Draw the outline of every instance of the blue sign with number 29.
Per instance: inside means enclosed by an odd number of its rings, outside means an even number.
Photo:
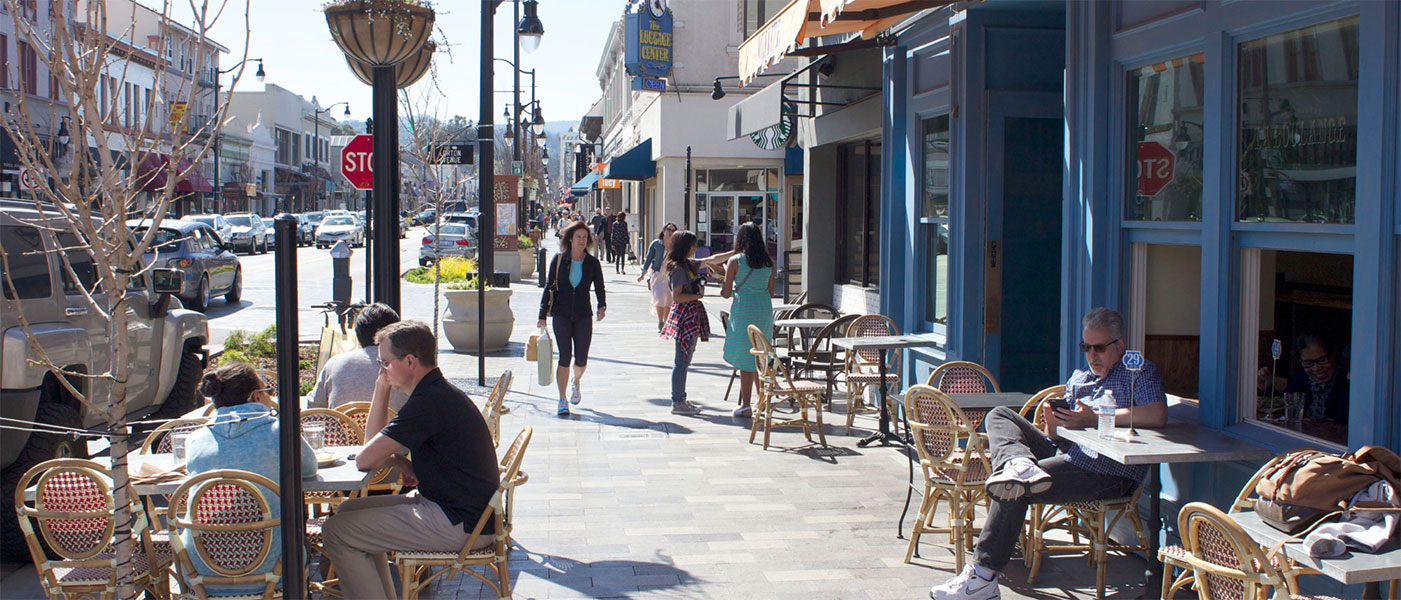
[[[1139,371],[1143,368],[1144,362],[1144,357],[1140,351],[1127,351],[1123,357],[1122,362],[1126,369],[1130,371]]]

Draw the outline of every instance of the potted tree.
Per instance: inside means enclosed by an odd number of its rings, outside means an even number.
[[[527,235],[519,235],[517,239],[521,265],[521,278],[529,277],[536,269],[537,265],[535,249],[535,242]]]

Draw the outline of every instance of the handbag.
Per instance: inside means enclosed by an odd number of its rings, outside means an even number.
[[[554,368],[553,351],[552,342],[548,331],[539,328],[537,335],[533,335],[529,348],[534,349],[537,364],[539,385],[546,386],[553,384]]]
[[[327,324],[323,328],[319,342],[316,369],[318,374],[329,359],[338,354],[359,349],[359,343],[351,332],[341,328],[340,324]]]
[[[536,362],[538,358],[537,340],[542,336],[547,336],[543,328],[537,328],[529,337],[525,352],[525,360],[529,362]]]
[[[1342,455],[1331,454],[1315,449],[1302,449],[1289,452],[1277,463],[1261,476],[1255,487],[1257,498],[1254,508],[1263,522],[1284,533],[1295,534],[1346,510],[1348,500],[1355,494],[1380,480],[1398,487],[1398,472],[1401,468],[1401,459],[1389,449],[1378,446],[1365,446],[1357,451]]]

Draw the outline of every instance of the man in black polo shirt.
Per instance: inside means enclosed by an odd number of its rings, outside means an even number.
[[[367,421],[366,433],[375,432],[355,460],[361,471],[373,471],[393,465],[417,491],[406,495],[378,496],[345,501],[323,527],[326,555],[337,567],[345,598],[396,598],[385,553],[395,550],[460,552],[498,487],[499,473],[495,454],[484,418],[468,396],[448,382],[436,366],[437,342],[427,324],[403,320],[385,327],[376,336],[381,367]],[[408,399],[392,421],[387,419],[390,387],[409,394]],[[489,522],[475,544],[479,549],[494,542],[494,527]]]

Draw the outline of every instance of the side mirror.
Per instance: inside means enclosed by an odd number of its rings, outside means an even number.
[[[173,269],[154,269],[151,271],[153,286],[153,291],[158,294],[167,295],[176,295],[181,291],[182,275],[180,271]]]

